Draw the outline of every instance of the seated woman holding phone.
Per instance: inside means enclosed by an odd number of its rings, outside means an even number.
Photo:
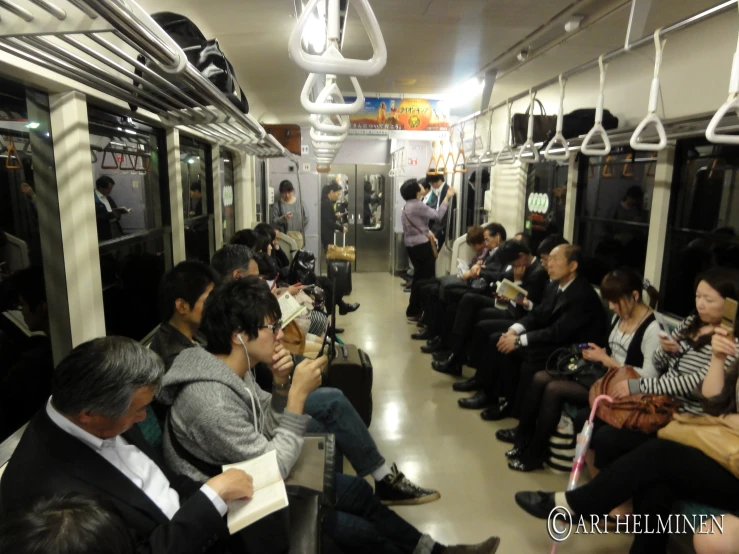
[[[509,461],[509,469],[526,472],[543,468],[548,452],[549,438],[556,430],[564,403],[587,406],[589,386],[609,368],[630,365],[643,377],[651,378],[659,375],[653,363],[654,352],[659,348],[659,327],[651,308],[644,301],[642,290],[646,287],[651,301],[656,303],[657,291],[631,269],[620,269],[609,272],[601,282],[601,297],[607,301],[614,314],[607,346],[603,348],[593,343],[581,345],[583,359],[599,364],[602,373],[583,377],[555,377],[546,370],[537,372],[523,404],[522,415],[518,427],[496,431],[496,438],[504,442],[512,442],[515,446],[505,454]]]

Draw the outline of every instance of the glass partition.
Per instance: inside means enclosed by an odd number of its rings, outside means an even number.
[[[536,164],[530,164],[528,168],[526,194],[524,231],[530,235],[532,248],[535,253],[541,241],[551,234],[563,234],[569,165],[561,165],[556,162],[543,162]]]
[[[234,192],[235,183],[234,166],[234,154],[224,149],[221,158],[221,192],[222,212],[223,222],[222,220],[223,243],[227,244],[235,233],[235,215]]]
[[[188,260],[199,260],[208,264],[215,251],[215,241],[213,216],[211,147],[207,145],[181,135],[180,146],[180,166],[182,182],[182,193],[185,223],[185,237],[186,255]]]

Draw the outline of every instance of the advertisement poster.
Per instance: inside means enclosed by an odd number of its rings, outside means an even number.
[[[350,116],[352,134],[383,134],[389,131],[397,130],[414,131],[444,131],[449,130],[450,109],[444,101],[436,100],[408,98],[404,99],[396,98],[384,98],[366,98],[363,110],[357,114]],[[357,98],[353,97],[346,97],[346,103],[351,103]]]

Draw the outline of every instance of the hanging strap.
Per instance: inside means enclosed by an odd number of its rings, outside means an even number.
[[[507,111],[506,134],[503,148],[499,152],[496,158],[496,163],[504,165],[512,165],[516,162],[516,157],[511,147],[511,102],[507,100]],[[508,154],[510,157],[509,161],[502,159],[503,154]]]
[[[661,28],[656,30],[654,34],[655,52],[655,62],[654,73],[651,85],[647,116],[641,121],[635,130],[630,140],[630,145],[634,150],[649,151],[658,151],[664,149],[667,144],[667,136],[663,125],[656,113],[658,105],[660,89],[659,73],[662,60],[662,53],[666,40],[661,42],[660,38]],[[657,131],[659,139],[657,143],[642,142],[641,135],[649,124],[654,125]]]
[[[606,72],[607,66],[603,62],[604,55],[599,56],[600,82],[600,86],[597,106],[595,116],[595,123],[593,127],[586,136],[581,146],[581,152],[586,155],[591,156],[604,156],[609,154],[611,150],[611,146],[609,138],[602,124],[603,111],[604,107],[604,93],[606,78]],[[590,143],[596,135],[600,137],[604,144],[602,148],[591,148]]]
[[[534,128],[534,105],[537,101],[535,92],[530,88],[529,93],[530,100],[529,107],[527,110],[528,120],[527,141],[520,147],[518,155],[518,161],[522,163],[531,164],[538,163],[540,160],[539,152],[535,145],[533,138]],[[532,152],[532,158],[524,158],[523,155],[527,152]]]
[[[564,100],[565,94],[566,80],[561,73],[559,76],[560,92],[560,98],[557,119],[555,135],[548,144],[544,152],[544,156],[547,160],[554,161],[567,161],[569,158],[568,145],[566,140],[562,133],[564,112]],[[563,151],[557,155],[551,151],[555,148],[561,148]]]
[[[729,93],[727,101],[720,107],[711,120],[706,130],[706,138],[713,143],[726,144],[739,144],[739,136],[735,135],[718,134],[717,129],[719,124],[723,118],[728,112],[739,110],[739,40],[733,59],[729,85]]]

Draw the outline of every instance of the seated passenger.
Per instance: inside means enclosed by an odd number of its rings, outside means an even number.
[[[165,372],[170,368],[174,360],[182,350],[203,341],[197,337],[203,306],[207,297],[220,280],[218,273],[209,266],[198,261],[183,261],[178,264],[163,277],[159,290],[159,309],[162,319],[162,323],[152,339],[150,349],[160,355],[165,362]]]
[[[551,376],[545,369],[536,373],[524,400],[519,424],[516,428],[497,430],[496,435],[497,440],[514,443],[514,448],[506,453],[509,468],[526,472],[542,468],[548,455],[549,439],[556,429],[565,402],[576,407],[586,407],[589,416],[588,397],[590,386],[610,368],[627,365],[635,369],[642,377],[651,378],[660,376],[653,364],[653,357],[660,344],[659,337],[660,328],[650,308],[643,302],[642,293],[645,284],[640,276],[630,269],[611,271],[601,282],[601,297],[609,303],[609,307],[615,314],[611,323],[611,329],[606,350],[591,342],[582,352],[585,359],[599,364],[601,371],[587,379],[559,379]],[[649,286],[650,297],[656,303],[657,291]]]
[[[136,550],[133,538],[118,515],[92,496],[70,493],[39,500],[32,504],[29,508],[11,516],[0,525],[0,552],[11,554],[134,554]]]
[[[511,415],[519,419],[524,397],[530,386],[534,374],[543,368],[552,352],[565,345],[593,342],[599,344],[605,343],[606,329],[606,316],[600,298],[586,278],[578,274],[581,252],[579,247],[570,245],[560,245],[553,250],[548,261],[548,273],[553,282],[548,285],[541,304],[535,307],[527,316],[510,326],[506,333],[501,329],[490,336],[480,368],[483,372],[485,386],[469,403],[459,400],[460,407],[472,409],[487,408],[482,417],[488,420],[499,420]],[[498,402],[498,383],[502,380],[505,400]],[[502,321],[500,326],[507,326],[508,322]]]
[[[62,360],[55,370],[51,397],[46,405],[32,418],[10,460],[0,482],[0,514],[16,513],[40,498],[71,493],[98,495],[110,503],[133,534],[139,553],[200,554],[228,546],[232,553],[241,552],[239,535],[230,536],[224,517],[227,511],[227,501],[249,497],[253,494],[251,477],[239,470],[229,470],[202,485],[171,472],[145,440],[135,424],[146,417],[146,409],[159,388],[165,367],[158,355],[131,339],[119,337],[93,339],[78,346]]]
[[[254,257],[254,252],[249,248],[243,245],[237,244],[230,244],[224,246],[215,253],[211,261],[211,266],[224,280],[235,279],[247,276],[254,276],[259,274],[258,265]]]
[[[200,329],[207,342],[207,349],[197,347],[183,351],[174,362],[166,381],[167,390],[158,399],[171,407],[167,426],[172,424],[179,440],[199,458],[211,463],[220,463],[210,455],[205,445],[195,444],[194,438],[187,434],[199,424],[210,424],[209,419],[218,413],[217,407],[209,404],[204,410],[196,409],[206,398],[199,394],[200,388],[222,390],[225,385],[213,372],[224,367],[224,356],[232,350],[238,359],[244,353],[237,338],[235,347],[223,334],[226,315],[236,318],[233,306],[223,299],[226,293],[232,296],[228,302],[240,305],[239,309],[249,313],[253,310],[243,298],[257,299],[264,304],[263,296],[270,293],[264,282],[256,278],[246,278],[229,282],[225,292],[214,291],[206,302]],[[376,493],[385,504],[421,504],[437,500],[441,495],[436,491],[419,487],[411,482],[393,465],[389,466],[379,451],[365,424],[340,390],[325,387],[318,389],[309,395],[305,404],[305,413],[313,417],[308,426],[309,432],[329,432],[335,434],[338,450],[347,457],[359,476],[372,475],[376,485]],[[256,358],[249,363],[250,370],[258,365],[268,366],[273,375],[273,389],[287,382],[294,360],[279,342],[274,342],[274,351],[264,364],[259,364]],[[265,414],[273,396],[257,385],[250,371],[244,379],[255,392],[261,406],[260,413],[269,418],[271,413]],[[180,471],[192,472],[194,468],[172,457],[172,464]],[[189,381],[197,381],[199,386],[185,387],[178,393],[176,402],[170,393]],[[266,423],[275,425],[268,431],[273,434],[279,419],[275,416]],[[243,440],[251,443],[254,439],[245,434]],[[228,325],[234,324],[234,320],[228,320]],[[255,327],[263,324],[254,322]]]
[[[276,300],[258,279],[247,278],[228,283],[214,291],[207,300],[201,328],[207,340],[209,352],[200,348],[188,349],[178,358],[166,378],[159,398],[170,406],[164,440],[166,458],[171,466],[193,479],[204,481],[210,476],[203,471],[217,472],[220,465],[245,461],[275,449],[282,477],[287,478],[299,456],[305,433],[312,430],[332,432],[337,419],[348,417],[346,413],[330,410],[323,413],[323,425],[315,429],[314,421],[304,411],[311,397],[332,390],[319,388],[326,357],[300,362],[290,380],[292,361],[281,346],[280,309]],[[376,482],[377,498],[363,478],[336,474],[337,499],[335,509],[324,518],[324,530],[346,552],[467,553],[494,553],[500,541],[494,537],[477,546],[443,547],[414,528],[381,503],[415,503],[429,500],[412,493],[419,490],[395,471],[387,480]],[[359,460],[350,458],[359,475],[366,475],[367,463],[382,462],[371,437],[367,436],[363,449],[357,451],[363,458]],[[273,394],[266,393],[254,382],[252,371],[257,362],[269,365],[274,378]],[[355,434],[367,434],[360,421],[355,423]],[[337,440],[342,448],[346,430],[338,429]]]
[[[11,298],[12,307],[21,311],[25,323],[32,335],[20,341],[10,341],[0,348],[0,442],[27,423],[36,411],[44,405],[50,393],[54,366],[50,339],[49,320],[43,267],[32,267],[15,272],[8,280]]]
[[[668,440],[655,438],[641,445],[614,462],[587,484],[565,493],[519,492],[515,497],[517,504],[528,513],[544,520],[556,506],[565,507],[573,514],[585,516],[606,514],[615,507],[633,497],[634,514],[648,515],[650,532],[636,533],[630,553],[635,554],[658,554],[666,552],[668,533],[657,525],[658,517],[665,523],[676,501],[692,502],[731,513],[739,510],[739,479],[720,464],[696,448]],[[739,367],[736,362],[737,342],[723,329],[717,326],[710,334],[712,344],[709,368],[701,387],[701,404],[707,413],[725,418],[733,428],[739,427],[737,378]],[[723,550],[719,552],[735,552],[736,542],[731,550]],[[736,528],[732,521],[731,528],[736,538]],[[620,518],[623,533],[625,519]]]

